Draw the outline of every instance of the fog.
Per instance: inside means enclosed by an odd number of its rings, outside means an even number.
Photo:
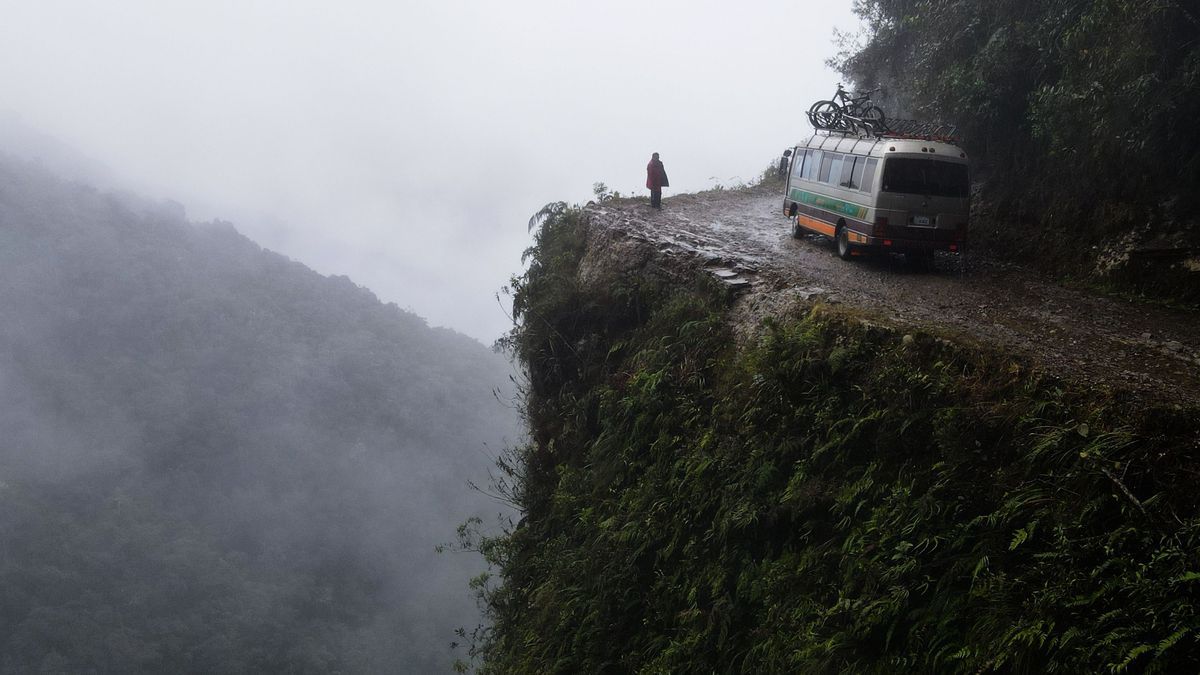
[[[486,486],[494,455],[521,440],[509,383],[510,363],[467,336],[426,326],[422,318],[385,303],[344,277],[328,278],[259,247],[226,225],[186,223],[175,206],[62,180],[41,166],[0,153],[0,589],[0,672],[449,672],[456,653],[449,647],[457,627],[473,628],[479,621],[468,580],[484,568],[478,555],[434,552],[471,516],[490,529],[509,522],[510,507],[468,484]],[[86,174],[96,167],[71,166],[67,150],[44,161]]]
[[[0,1],[0,454],[0,672],[262,672],[438,672],[450,668],[454,627],[479,623],[467,579],[483,567],[477,555],[433,554],[469,516],[497,528],[514,516],[509,504],[480,493],[494,456],[522,442],[508,362],[484,348],[511,327],[500,288],[521,268],[529,217],[549,201],[588,201],[594,183],[641,196],[648,155],[660,152],[676,193],[751,182],[808,128],[802,112],[838,82],[823,61],[833,53],[834,29],[853,27],[849,4],[768,2],[734,10],[715,3],[607,3],[25,2]]]
[[[622,193],[641,193],[649,153],[659,151],[673,183],[666,195],[752,181],[780,151],[808,129],[802,113],[812,101],[830,95],[839,77],[823,64],[834,51],[834,28],[854,28],[849,2],[775,1],[736,5],[714,2],[386,2],[80,1],[0,2],[0,108],[106,167],[113,185],[184,203],[190,220],[226,219],[254,241],[328,274],[342,274],[439,325],[491,342],[511,325],[495,293],[521,265],[529,216],[550,200],[587,201],[597,180]]]

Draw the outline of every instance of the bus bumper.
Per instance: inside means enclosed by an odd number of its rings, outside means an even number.
[[[960,252],[965,248],[966,240],[956,238],[956,232],[949,231],[946,237],[906,238],[862,236],[863,241],[861,245],[883,252],[926,254],[931,254],[936,251]]]

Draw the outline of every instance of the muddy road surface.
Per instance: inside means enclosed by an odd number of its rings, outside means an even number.
[[[1063,379],[1169,403],[1200,404],[1200,314],[1133,303],[1059,285],[1018,267],[999,264],[967,254],[965,262],[954,255],[939,256],[933,271],[914,268],[901,256],[858,257],[847,262],[837,258],[831,241],[815,234],[793,239],[790,222],[781,212],[782,197],[776,191],[747,188],[667,197],[660,212],[643,201],[621,200],[587,206],[589,220],[610,230],[612,235],[651,245],[660,253],[703,268],[742,290],[734,311],[747,331],[761,319],[795,304],[813,299],[866,309],[903,328],[928,326],[1017,351],[1037,367]]]

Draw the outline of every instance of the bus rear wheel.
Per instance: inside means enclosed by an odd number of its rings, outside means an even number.
[[[849,260],[852,256],[852,250],[847,229],[844,225],[839,225],[836,230],[835,234],[835,238],[837,254],[842,260]]]

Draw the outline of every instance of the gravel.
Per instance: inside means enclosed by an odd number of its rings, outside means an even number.
[[[633,259],[662,268],[689,266],[708,270],[738,293],[733,312],[739,336],[752,339],[764,317],[801,309],[816,301],[843,304],[871,312],[905,332],[925,327],[966,337],[1018,353],[1039,369],[1067,381],[1155,401],[1200,405],[1200,314],[1144,305],[1063,286],[1020,267],[975,257],[940,254],[933,270],[920,270],[897,255],[863,256],[845,262],[836,257],[830,240],[816,235],[793,239],[790,220],[781,213],[782,199],[778,192],[761,189],[711,191],[665,198],[661,211],[649,208],[645,200],[623,200],[589,204],[586,209],[593,227],[592,245],[619,257],[626,268]],[[591,251],[589,258],[609,258],[603,251]],[[644,255],[629,255],[636,248]]]

